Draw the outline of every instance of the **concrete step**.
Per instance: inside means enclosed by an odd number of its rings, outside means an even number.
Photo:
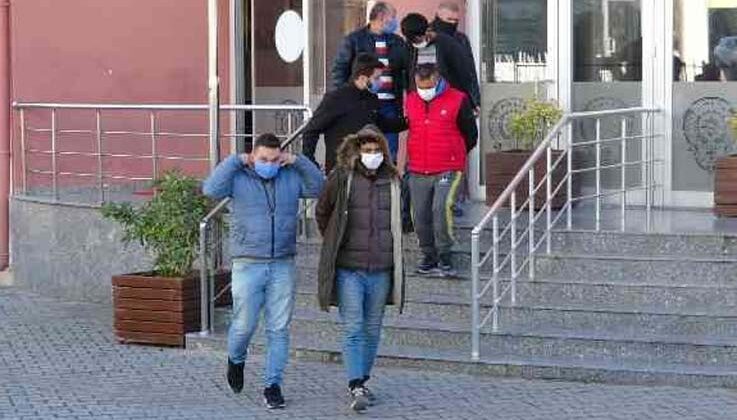
[[[536,277],[541,278],[561,278],[598,282],[604,279],[608,284],[629,283],[639,283],[653,285],[678,286],[714,286],[737,287],[737,258],[703,258],[688,256],[665,257],[580,254],[559,254],[541,255],[536,259]]]
[[[639,306],[614,304],[605,305],[561,304],[540,303],[536,305],[520,302],[516,306],[506,303],[500,306],[500,327],[505,328],[528,328],[564,330],[575,332],[580,330],[600,332],[608,332],[629,335],[645,334],[650,335],[672,335],[722,337],[737,337],[737,308],[692,307],[682,308],[677,311],[664,308],[644,308]],[[399,314],[396,306],[390,306],[387,310],[387,319],[402,319],[407,317],[453,323],[459,325],[470,326],[472,313],[469,302],[464,299],[447,295],[426,295],[418,298],[408,297],[403,314]],[[318,307],[316,294],[312,290],[297,294],[296,307],[305,310],[314,310]],[[486,304],[481,307],[483,317],[490,309],[490,305]]]
[[[488,354],[484,351],[479,361],[471,360],[469,350],[458,350],[438,349],[405,345],[391,345],[381,343],[377,365],[382,366],[412,368],[479,375],[501,376],[531,379],[549,379],[588,382],[600,382],[616,384],[659,385],[698,387],[737,387],[737,366],[722,366],[716,367],[669,363],[639,363],[635,362],[619,363],[594,359],[588,360],[566,357],[523,357],[516,355]],[[341,346],[334,341],[328,342],[318,339],[308,334],[293,330],[291,337],[292,357],[300,360],[341,363]],[[204,336],[195,333],[187,335],[187,347],[204,347],[225,353],[227,346],[226,334],[215,334]],[[260,334],[255,337],[252,348],[253,352],[264,352],[264,337]]]
[[[737,314],[737,287],[713,286],[672,286],[622,282],[616,283],[550,279],[530,280],[526,278],[517,280],[517,303],[524,305],[589,305],[593,308],[597,308],[601,305],[612,306],[621,305],[625,307],[641,307],[643,312],[650,310],[659,312],[666,311],[676,312],[696,308],[703,308],[707,311],[711,310],[719,314],[730,313]],[[429,299],[432,303],[447,296],[451,302],[470,303],[471,281],[464,278],[435,278],[410,274],[406,278],[406,296],[409,301],[422,302]],[[316,270],[302,270],[298,282],[299,289],[306,293],[317,293]],[[500,280],[498,289],[503,290],[509,286],[509,280]],[[492,302],[490,289],[481,301],[488,304]],[[487,282],[481,282],[480,287],[484,287]]]
[[[481,337],[481,348],[493,349],[494,354],[512,354],[521,357],[573,357],[582,359],[605,360],[620,363],[631,361],[639,363],[680,363],[704,366],[737,365],[737,340],[732,337],[687,336],[675,335],[618,334],[601,331],[538,329],[525,327],[522,331],[509,328],[494,334],[483,333]],[[385,321],[382,341],[388,345],[404,345],[443,350],[469,351],[471,345],[468,325],[415,318],[404,315],[400,317],[388,317]],[[310,335],[322,341],[338,343],[341,331],[336,312],[329,313],[300,308],[296,308],[291,330]],[[224,331],[229,319],[227,315],[217,322],[219,331]]]

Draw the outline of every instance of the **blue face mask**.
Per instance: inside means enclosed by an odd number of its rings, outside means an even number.
[[[275,177],[278,173],[280,169],[280,165],[277,163],[270,163],[259,161],[254,162],[254,169],[257,174],[262,178],[266,180],[269,180]]]
[[[399,22],[397,18],[393,18],[383,26],[383,33],[386,34],[392,34],[396,32],[399,27]]]
[[[381,81],[378,79],[372,79],[369,84],[368,89],[371,93],[376,94],[381,90]]]

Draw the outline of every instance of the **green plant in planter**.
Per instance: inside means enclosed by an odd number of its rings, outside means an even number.
[[[136,241],[155,256],[154,274],[165,277],[185,277],[191,273],[194,260],[197,256],[199,236],[199,223],[211,207],[211,201],[200,192],[200,183],[197,179],[183,175],[177,171],[165,172],[159,179],[153,181],[153,187],[156,194],[151,200],[141,205],[134,206],[130,203],[108,203],[103,206],[102,215],[123,225],[125,243]]]
[[[511,117],[510,128],[510,132],[515,141],[516,148],[524,150],[530,150],[534,148],[536,144],[542,141],[549,131],[552,126],[559,121],[562,116],[562,111],[554,102],[535,100],[530,100],[526,104],[524,109]]]

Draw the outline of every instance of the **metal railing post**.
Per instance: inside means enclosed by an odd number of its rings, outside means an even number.
[[[101,204],[105,202],[104,179],[103,149],[102,130],[101,111],[97,108],[95,111],[96,126],[95,133],[96,137],[97,159],[97,175],[96,173],[98,192],[98,197]]]
[[[57,172],[58,168],[57,155],[57,114],[56,109],[52,109],[51,114],[51,155],[52,177],[52,189],[54,201],[59,199],[58,185]]]
[[[546,153],[546,206],[546,253],[550,254],[552,250],[552,208],[553,204],[552,189],[552,180],[553,176],[552,171],[552,148],[548,146]]]
[[[600,231],[601,217],[601,146],[601,119],[597,118],[596,121],[595,163],[596,193],[595,202],[595,226],[596,231]]]
[[[492,258],[493,262],[492,281],[492,296],[493,300],[492,313],[492,331],[497,333],[499,325],[499,309],[498,311],[499,294],[498,285],[500,268],[499,265],[499,246],[500,242],[498,216],[494,215],[492,223]]]
[[[528,202],[529,207],[528,216],[528,279],[533,280],[535,275],[534,264],[535,238],[534,232],[535,226],[535,171],[534,166],[529,170],[528,179],[529,177],[528,187],[529,191],[528,196],[529,201]]]
[[[201,221],[199,228],[200,259],[199,257],[200,271],[200,334],[209,334],[211,327],[209,312],[209,301],[210,299],[208,282],[209,284],[207,253],[207,236],[208,222]]]
[[[572,230],[572,218],[573,196],[573,125],[570,120],[568,123],[568,135],[566,163],[567,172],[566,183],[566,192],[567,196],[566,201],[566,226],[568,230]]]
[[[151,143],[152,170],[152,179],[156,180],[158,176],[158,162],[156,138],[156,115],[154,111],[150,111],[150,116]]]
[[[623,117],[621,123],[621,163],[622,167],[621,174],[621,221],[621,230],[623,233],[626,229],[626,216],[627,194],[626,174],[627,168],[627,121],[626,117]]]
[[[26,129],[25,110],[20,108],[20,122],[21,126],[20,129],[21,151],[22,180],[22,189],[24,194],[27,194],[28,182],[27,149],[26,146]]]
[[[471,259],[472,297],[472,349],[471,360],[478,361],[480,357],[480,328],[479,287],[479,263],[480,259],[479,238],[479,233],[474,230],[471,235]]]
[[[517,267],[516,255],[517,251],[517,215],[516,191],[513,191],[511,197],[511,242],[510,246],[511,254],[510,258],[511,268],[511,282],[510,287],[512,304],[516,304],[516,289]]]
[[[208,103],[209,125],[209,152],[210,168],[214,169],[219,162],[220,157],[219,136],[219,87],[218,64],[218,0],[208,0]]]
[[[650,123],[646,125],[648,128],[642,131],[647,131],[647,135],[644,137],[645,149],[645,153],[646,185],[645,193],[646,207],[646,230],[651,231],[652,201],[653,189],[653,163],[652,140],[653,132],[652,115],[648,114],[645,116]]]

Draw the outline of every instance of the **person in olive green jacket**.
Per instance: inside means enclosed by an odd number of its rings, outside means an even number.
[[[391,303],[402,304],[404,288],[402,249],[400,182],[399,174],[393,164],[386,139],[376,126],[367,126],[354,135],[347,136],[338,151],[338,166],[330,175],[316,207],[316,217],[323,241],[318,272],[319,304],[324,311],[337,304],[345,331],[343,353],[351,400],[351,409],[363,412],[374,398],[365,385],[370,376],[379,344],[385,305]]]

